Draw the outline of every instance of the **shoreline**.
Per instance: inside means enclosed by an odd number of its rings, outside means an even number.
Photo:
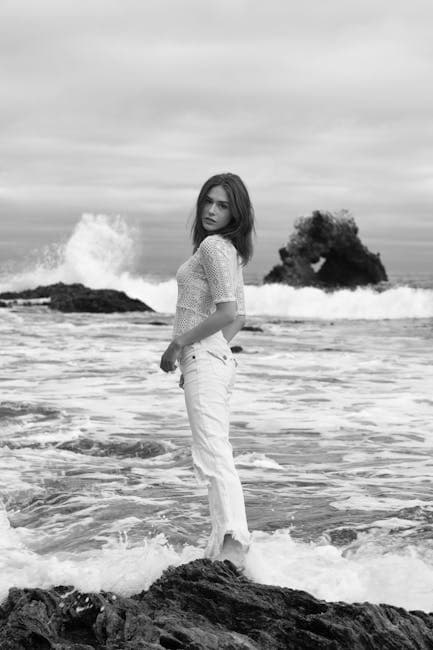
[[[246,579],[229,561],[215,562],[200,559],[175,567],[171,567],[147,590],[130,597],[123,597],[111,592],[82,593],[70,587],[58,586],[48,590],[11,588],[7,599],[0,604],[0,647],[4,650],[23,650],[31,648],[62,650],[100,650],[109,648],[119,650],[178,648],[201,650],[225,649],[252,650],[307,649],[358,650],[376,647],[383,650],[433,647],[433,614],[383,604],[331,602],[317,599],[304,591],[259,584]]]

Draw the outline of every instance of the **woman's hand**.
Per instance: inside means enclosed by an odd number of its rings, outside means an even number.
[[[163,354],[161,358],[160,367],[164,372],[173,372],[176,368],[176,361],[181,357],[182,347],[175,338],[169,345]]]

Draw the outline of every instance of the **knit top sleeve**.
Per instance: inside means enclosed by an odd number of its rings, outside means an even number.
[[[220,237],[214,236],[208,236],[202,242],[199,248],[201,257],[201,261],[209,285],[209,289],[214,303],[233,301],[237,301],[235,275],[235,266],[237,262],[236,250],[231,244]]]

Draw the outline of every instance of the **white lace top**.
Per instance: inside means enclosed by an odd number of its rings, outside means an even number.
[[[239,255],[232,243],[219,234],[208,235],[203,241],[195,253],[184,263],[180,266],[176,274],[176,278],[178,285],[178,296],[173,331],[173,336],[177,336],[200,324],[208,315],[214,311],[216,303],[237,300],[237,315],[245,314],[245,305],[242,267]]]

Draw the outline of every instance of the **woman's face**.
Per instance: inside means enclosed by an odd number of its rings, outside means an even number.
[[[222,186],[216,186],[211,188],[205,198],[205,201],[201,217],[204,229],[208,232],[218,231],[228,225],[231,219],[231,215],[227,193]]]

